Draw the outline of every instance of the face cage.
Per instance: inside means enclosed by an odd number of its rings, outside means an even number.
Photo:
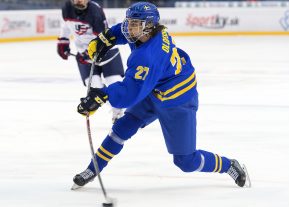
[[[88,4],[88,0],[85,1],[83,6],[83,4],[76,4],[75,5],[74,0],[71,0],[72,3],[75,8],[79,10],[85,10],[86,9]]]
[[[147,28],[146,27],[146,21],[144,20],[135,19],[125,18],[121,25],[121,29],[122,33],[125,37],[129,43],[134,43],[140,39],[143,36],[149,33],[151,31]],[[142,23],[137,26],[129,26],[129,20],[132,21],[140,21],[138,22]]]

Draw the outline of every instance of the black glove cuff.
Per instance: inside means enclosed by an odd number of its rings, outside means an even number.
[[[100,89],[98,88],[90,88],[89,96],[93,98],[99,97],[100,98],[101,98],[104,103],[105,103],[108,98],[108,95]]]

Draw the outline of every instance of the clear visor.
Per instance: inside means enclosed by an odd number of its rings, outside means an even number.
[[[122,22],[121,29],[123,34],[128,41],[130,43],[134,43],[138,40],[143,36],[148,33],[144,31],[146,23],[144,20],[140,20],[136,19],[127,18]]]

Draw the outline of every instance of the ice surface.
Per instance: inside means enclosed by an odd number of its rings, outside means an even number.
[[[200,106],[198,114],[198,134],[197,142],[198,148],[214,152],[231,158],[235,158],[246,164],[252,180],[252,188],[246,189],[237,187],[228,175],[197,173],[184,174],[173,165],[172,156],[167,153],[159,126],[157,122],[146,128],[139,131],[135,137],[126,143],[123,152],[114,158],[102,174],[104,183],[110,196],[117,198],[119,207],[165,207],[188,206],[197,207],[226,206],[243,207],[247,206],[278,207],[289,206],[289,85],[289,36],[243,37],[181,37],[175,38],[177,45],[189,53],[197,72]],[[65,62],[57,56],[55,41],[46,42],[10,43],[0,45],[0,201],[0,207],[87,207],[100,206],[103,199],[97,180],[78,191],[71,191],[72,177],[86,167],[90,158],[90,154],[86,130],[85,118],[76,113],[76,107],[80,98],[86,94],[86,90],[82,85],[75,62],[72,58]],[[94,145],[96,149],[110,129],[111,115],[109,107],[105,105],[91,119]],[[125,62],[129,54],[129,47],[121,47],[121,52]]]

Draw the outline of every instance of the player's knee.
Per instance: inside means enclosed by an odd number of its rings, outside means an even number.
[[[185,155],[174,155],[174,164],[178,167],[184,172],[191,172],[195,171],[199,168],[201,161],[201,156],[199,151],[195,151],[193,154]]]
[[[143,124],[143,121],[137,118],[129,113],[125,113],[125,115],[116,121],[117,122],[113,125],[112,130],[120,139],[125,140],[126,140],[133,136]]]

